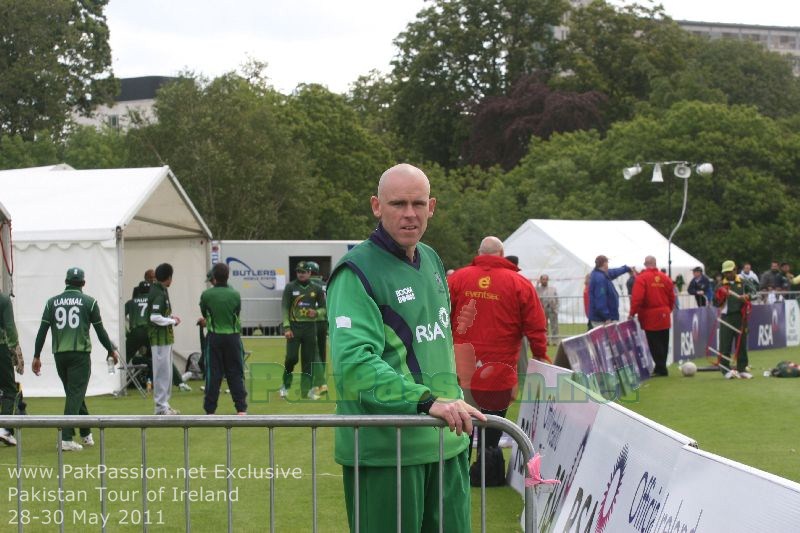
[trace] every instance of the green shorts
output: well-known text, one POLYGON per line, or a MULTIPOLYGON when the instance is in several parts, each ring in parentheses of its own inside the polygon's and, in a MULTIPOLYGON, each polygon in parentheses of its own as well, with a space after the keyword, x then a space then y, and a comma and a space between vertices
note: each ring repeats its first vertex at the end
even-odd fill
MULTIPOLYGON (((401 472, 402 511, 401 516, 401 528, 403 532, 439 532, 439 463, 403 466, 401 472)), ((369 467, 359 466, 360 517, 359 530, 364 533, 397 531, 397 470, 395 466, 385 467, 369 467)), ((443 489, 443 531, 469 532, 471 528, 471 496, 469 480, 469 447, 460 454, 444 462, 443 489)), ((343 465, 343 477, 346 503, 350 530, 354 532, 354 490, 355 468, 343 465)))

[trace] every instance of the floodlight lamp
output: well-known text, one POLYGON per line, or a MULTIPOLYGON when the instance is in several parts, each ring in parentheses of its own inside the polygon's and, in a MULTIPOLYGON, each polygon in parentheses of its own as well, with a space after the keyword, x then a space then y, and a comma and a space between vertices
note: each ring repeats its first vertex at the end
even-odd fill
POLYGON ((655 163, 653 173, 651 181, 653 183, 663 183, 664 181, 662 174, 661 168, 661 164, 659 163, 655 163))
POLYGON ((640 165, 638 163, 634 166, 623 169, 623 176, 625 180, 629 180, 633 177, 641 173, 642 169, 640 165))
POLYGON ((690 178, 691 172, 691 168, 685 163, 678 163, 674 169, 674 175, 679 178, 686 179, 690 178))
POLYGON ((713 173, 714 169, 712 163, 703 163, 697 165, 695 169, 698 174, 702 176, 709 176, 713 173))

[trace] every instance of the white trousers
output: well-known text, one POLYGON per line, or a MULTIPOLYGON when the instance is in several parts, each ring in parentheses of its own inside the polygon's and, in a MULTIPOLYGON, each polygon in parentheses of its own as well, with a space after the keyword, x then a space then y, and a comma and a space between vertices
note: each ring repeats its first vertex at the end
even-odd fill
POLYGON ((172 345, 165 345, 155 346, 151 346, 153 373, 153 394, 155 405, 155 415, 164 413, 170 408, 169 401, 171 396, 173 372, 172 355, 172 345))

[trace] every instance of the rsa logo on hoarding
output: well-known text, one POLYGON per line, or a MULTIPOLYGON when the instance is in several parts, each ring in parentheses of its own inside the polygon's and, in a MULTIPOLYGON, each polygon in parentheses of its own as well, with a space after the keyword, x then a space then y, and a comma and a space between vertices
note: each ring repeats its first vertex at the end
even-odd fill
POLYGON ((587 532, 591 530, 591 525, 595 524, 594 533, 603 533, 610 520, 621 488, 628 459, 629 447, 626 443, 617 458, 606 485, 602 500, 598 501, 597 497, 582 487, 578 488, 564 528, 564 532, 587 532))
POLYGON ((252 268, 241 260, 234 257, 227 257, 225 263, 229 266, 231 277, 240 278, 245 281, 254 281, 258 283, 267 290, 275 290, 277 286, 277 271, 268 269, 262 270, 257 270, 252 268))

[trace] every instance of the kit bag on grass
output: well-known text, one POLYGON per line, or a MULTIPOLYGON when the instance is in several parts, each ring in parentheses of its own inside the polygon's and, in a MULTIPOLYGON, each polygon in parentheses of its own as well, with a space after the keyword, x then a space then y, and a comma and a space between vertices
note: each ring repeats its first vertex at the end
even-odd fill
MULTIPOLYGON (((486 463, 485 474, 485 486, 489 487, 496 486, 502 486, 506 484, 506 477, 504 456, 500 447, 486 447, 485 454, 486 463)), ((470 468, 470 484, 474 487, 481 487, 481 474, 480 449, 478 449, 478 459, 470 468)))
POLYGON ((800 377, 800 366, 796 363, 788 361, 782 361, 776 365, 776 367, 771 370, 771 375, 774 377, 800 377))

